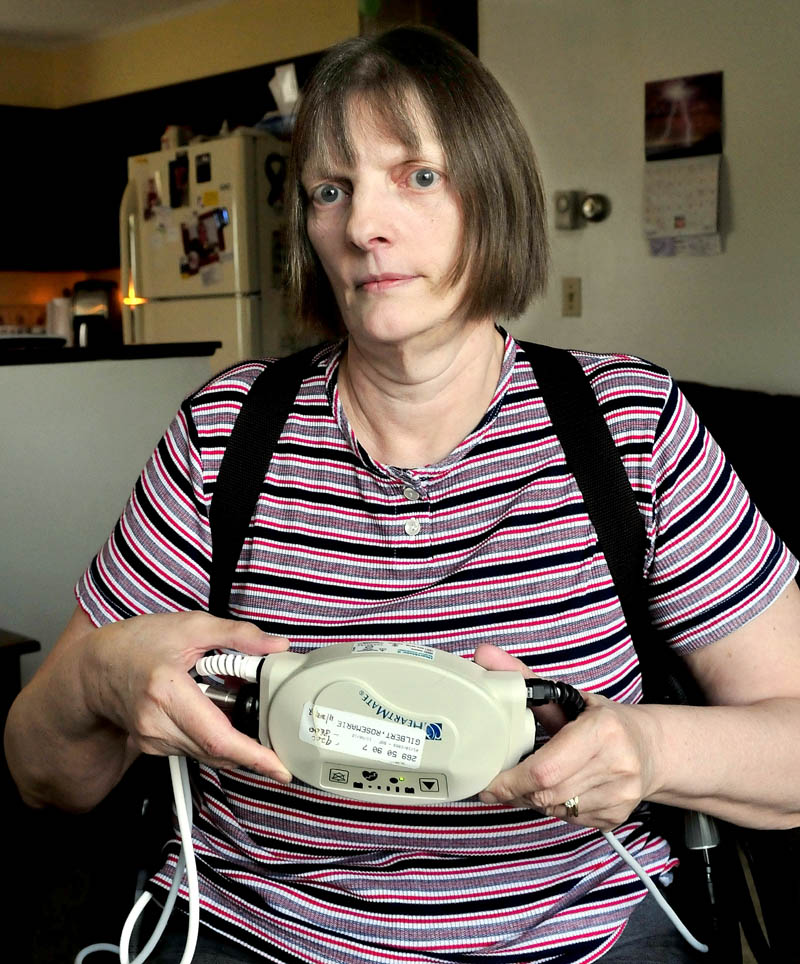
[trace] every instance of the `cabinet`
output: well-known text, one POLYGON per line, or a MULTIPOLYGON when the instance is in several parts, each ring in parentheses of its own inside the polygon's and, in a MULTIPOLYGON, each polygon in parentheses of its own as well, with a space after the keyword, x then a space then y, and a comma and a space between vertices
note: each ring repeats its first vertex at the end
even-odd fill
POLYGON ((44 212, 51 209, 57 197, 54 181, 49 172, 51 162, 48 147, 59 144, 60 134, 55 128, 58 112, 53 110, 1 106, 0 111, 0 128, 3 132, 3 149, 0 153, 0 182, 2 190, 3 229, 0 233, 0 270, 39 267, 41 248, 41 235, 45 222, 44 212))
POLYGON ((225 120, 231 129, 240 125, 252 126, 276 106, 268 87, 278 63, 294 62, 301 86, 321 54, 315 53, 170 86, 57 110, 0 106, 0 124, 4 134, 4 150, 0 155, 0 183, 4 188, 4 229, 0 235, 0 270, 97 270, 119 267, 118 208, 127 178, 127 157, 156 150, 165 127, 170 124, 188 126, 195 134, 216 135, 225 120))

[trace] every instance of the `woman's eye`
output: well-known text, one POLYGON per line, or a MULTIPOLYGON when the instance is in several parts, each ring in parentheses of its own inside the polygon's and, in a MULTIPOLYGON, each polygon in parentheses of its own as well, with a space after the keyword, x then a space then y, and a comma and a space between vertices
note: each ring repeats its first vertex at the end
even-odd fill
POLYGON ((410 178, 412 186, 420 188, 427 188, 433 186, 439 181, 441 176, 436 172, 430 169, 423 168, 413 171, 410 178))
POLYGON ((311 196, 313 201, 317 202, 324 205, 330 205, 336 203, 341 197, 343 193, 341 189, 331 184, 322 184, 313 191, 311 196))

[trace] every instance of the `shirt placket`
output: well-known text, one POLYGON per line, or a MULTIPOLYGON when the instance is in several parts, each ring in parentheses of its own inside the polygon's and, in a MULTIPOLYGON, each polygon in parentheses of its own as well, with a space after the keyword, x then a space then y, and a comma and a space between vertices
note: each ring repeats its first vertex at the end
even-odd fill
POLYGON ((430 546, 432 538, 432 520, 430 503, 422 486, 404 480, 401 487, 402 500, 399 513, 400 533, 402 539, 417 546, 425 545, 430 546))

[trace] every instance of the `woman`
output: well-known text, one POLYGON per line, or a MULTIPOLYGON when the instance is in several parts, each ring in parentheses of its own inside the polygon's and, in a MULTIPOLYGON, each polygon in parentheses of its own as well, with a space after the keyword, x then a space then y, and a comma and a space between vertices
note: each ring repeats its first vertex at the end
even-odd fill
MULTIPOLYGON (((795 789, 800 782, 800 603, 791 579, 797 566, 754 509, 721 454, 663 371, 634 358, 576 353, 601 398, 647 523, 650 545, 646 563, 652 617, 690 666, 714 707, 643 706, 637 663, 603 558, 524 354, 497 322, 520 313, 545 282, 543 197, 528 141, 504 93, 475 58, 438 33, 404 29, 339 45, 326 56, 305 93, 293 145, 291 270, 301 315, 338 339, 319 350, 279 441, 244 545, 231 598, 232 622, 208 617, 209 504, 222 452, 242 399, 265 363, 245 363, 223 374, 187 401, 146 468, 118 527, 77 587, 77 612, 46 664, 14 705, 7 731, 8 758, 23 795, 31 804, 88 808, 103 797, 138 753, 178 753, 192 757, 205 927, 222 941, 221 959, 341 962, 626 961, 626 939, 637 961, 678 961, 684 946, 595 828, 612 828, 654 878, 672 868, 668 845, 642 828, 633 811, 643 799, 678 804, 753 826, 792 826, 800 822, 795 789), (588 709, 568 727, 542 715, 554 735, 538 752, 494 780, 480 799, 419 808, 352 802, 293 780, 272 752, 233 730, 186 674, 203 652, 220 646, 257 654, 369 639, 411 640, 475 659, 483 666, 569 680, 586 694, 588 709)), ((174 868, 174 851, 153 886, 160 894, 174 868)))

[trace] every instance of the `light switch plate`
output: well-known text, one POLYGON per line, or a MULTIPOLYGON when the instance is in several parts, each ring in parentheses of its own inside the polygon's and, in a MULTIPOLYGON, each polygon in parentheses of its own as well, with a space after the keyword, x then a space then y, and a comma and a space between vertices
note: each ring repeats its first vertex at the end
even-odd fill
POLYGON ((582 303, 581 280, 579 277, 562 277, 562 317, 580 317, 582 313, 582 303))
POLYGON ((583 195, 578 191, 555 191, 555 228, 563 230, 570 230, 577 229, 581 223, 580 205, 583 195))

